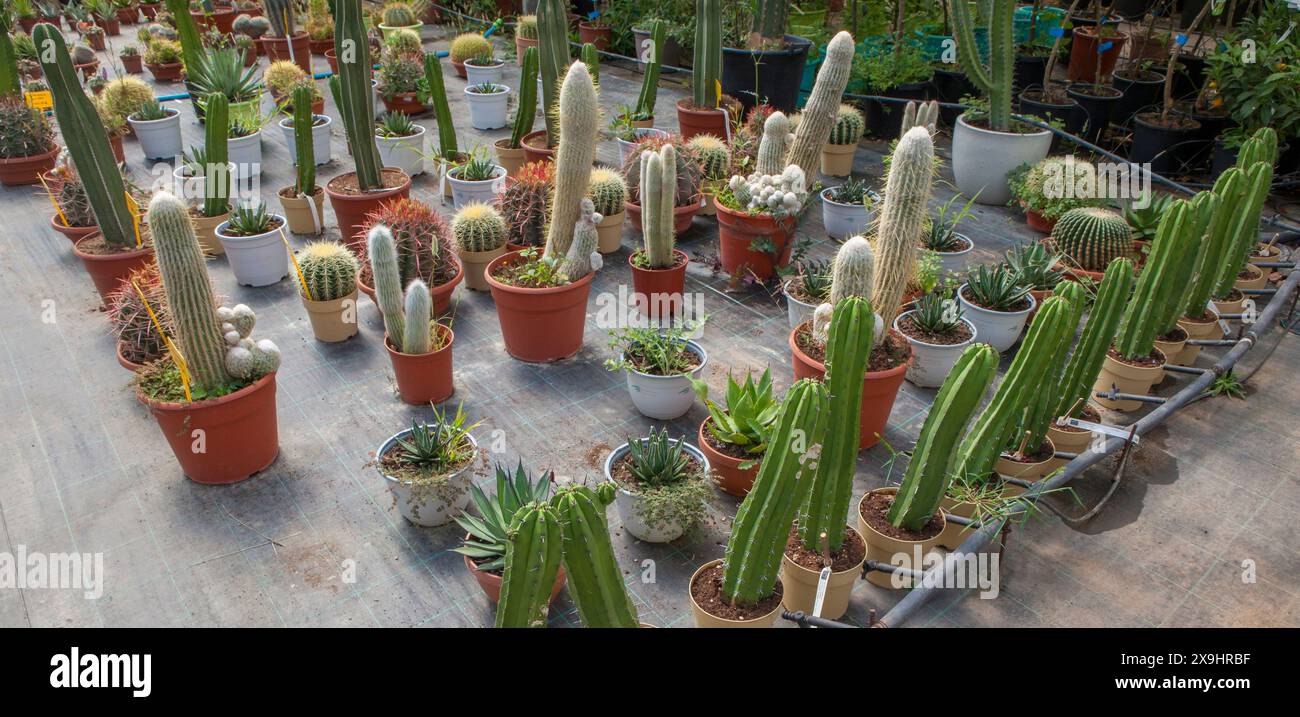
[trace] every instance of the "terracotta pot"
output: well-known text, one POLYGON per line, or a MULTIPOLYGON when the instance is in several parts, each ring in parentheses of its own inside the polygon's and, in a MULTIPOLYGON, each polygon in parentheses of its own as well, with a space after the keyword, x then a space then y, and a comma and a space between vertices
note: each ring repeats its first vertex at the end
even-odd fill
POLYGON ((761 458, 761 453, 750 459, 738 459, 714 450, 705 439, 711 417, 706 417, 699 427, 698 434, 698 446, 708 459, 714 481, 722 491, 734 496, 743 497, 750 491, 758 471, 761 458), (753 461, 754 465, 745 469, 740 468, 741 463, 753 461))
POLYGON ((682 311, 684 288, 684 280, 689 258, 684 252, 674 249, 673 255, 677 264, 669 269, 648 269, 635 266, 633 259, 640 251, 628 256, 628 263, 631 268, 634 291, 633 302, 637 304, 643 314, 652 318, 677 315, 682 311))
MULTIPOLYGON (((88 45, 95 51, 106 51, 106 41, 103 33, 85 36, 88 45)), ((80 64, 76 67, 82 67, 80 64)))
POLYGON ((779 221, 768 215, 750 215, 730 209, 720 204, 716 204, 719 229, 720 259, 723 269, 734 276, 751 274, 760 281, 765 281, 775 274, 777 268, 788 266, 793 245, 795 222, 790 218, 779 221), (761 237, 768 237, 780 253, 775 258, 770 254, 751 249, 752 242, 761 237))
POLYGON ((696 570, 688 584, 688 596, 691 600, 692 613, 696 627, 705 628, 768 628, 773 626, 777 616, 783 608, 779 603, 772 611, 759 617, 747 620, 733 620, 717 617, 705 611, 696 602, 691 594, 691 588, 701 574, 706 570, 721 563, 721 559, 716 559, 705 564, 696 570))
POLYGON ((1024 209, 1025 218, 1028 226, 1036 231, 1046 234, 1050 234, 1056 223, 1055 219, 1050 220, 1046 218, 1040 213, 1034 210, 1024 209))
POLYGON ((330 343, 345 341, 358 333, 358 324, 356 307, 357 291, 355 290, 347 296, 339 299, 323 301, 309 300, 300 294, 300 298, 307 312, 316 339, 323 342, 330 343))
POLYGON ((517 65, 522 66, 523 58, 528 47, 537 47, 539 43, 539 38, 534 38, 530 39, 522 38, 516 35, 515 38, 517 65))
POLYGON ((119 58, 125 70, 131 74, 139 74, 143 72, 143 58, 141 54, 127 55, 124 54, 119 56, 119 58))
POLYGON ((40 176, 54 168, 60 148, 56 143, 49 151, 28 157, 19 157, 8 159, 0 159, 0 184, 7 186, 18 186, 38 184, 40 180, 40 176))
POLYGON ((157 421, 185 475, 195 482, 203 484, 227 484, 241 481, 269 467, 278 456, 278 435, 275 374, 271 372, 254 383, 226 396, 189 403, 157 402, 137 392, 137 399, 148 408, 157 421), (202 432, 204 451, 195 451, 196 431, 202 432))
MULTIPOLYGON (((954 551, 972 532, 968 527, 949 520, 945 517, 945 527, 938 537, 938 545, 954 551)), ((946 495, 941 498, 940 509, 946 513, 969 519, 973 519, 976 507, 972 503, 956 501, 946 495)))
POLYGON ((179 63, 156 64, 146 64, 147 68, 157 82, 165 82, 174 81, 180 79, 183 68, 183 63, 179 63))
MULTIPOLYGON (((820 573, 802 566, 791 560, 787 554, 782 554, 781 579, 784 590, 781 603, 786 609, 812 615, 818 588, 820 573)), ((863 560, 847 569, 830 573, 820 616, 829 619, 838 619, 846 613, 853 588, 859 578, 865 558, 865 553, 863 560)), ((852 527, 845 525, 846 531, 852 531, 861 537, 861 533, 852 527)))
MULTIPOLYGON (((862 505, 869 495, 881 493, 896 494, 898 490, 895 486, 868 491, 859 502, 857 508, 857 529, 867 543, 867 560, 888 564, 899 565, 905 569, 923 571, 925 566, 915 564, 914 551, 919 546, 923 560, 938 545, 943 532, 941 531, 931 538, 919 541, 902 540, 884 535, 873 528, 862 518, 862 505)), ((911 587, 913 580, 907 577, 900 577, 898 586, 894 586, 894 577, 892 573, 871 570, 866 577, 867 581, 879 587, 893 589, 911 587)), ((947 521, 940 512, 944 530, 947 526, 947 521)))
MULTIPOLYGON (((1109 391, 1114 383, 1119 392, 1138 395, 1148 395, 1152 386, 1163 376, 1163 366, 1167 357, 1160 353, 1160 364, 1152 367, 1133 366, 1117 360, 1107 354, 1099 375, 1093 385, 1093 392, 1109 391)), ((1142 407, 1144 403, 1134 400, 1113 400, 1097 397, 1093 397, 1099 404, 1108 408, 1124 412, 1134 411, 1142 407)))
POLYGON ((329 67, 332 74, 337 74, 338 72, 336 51, 332 47, 324 51, 324 55, 327 61, 329 67))
MULTIPOLYGON (((40 18, 35 17, 31 18, 17 18, 20 26, 24 33, 31 35, 33 28, 40 22, 50 21, 48 18, 40 18)), ((52 24, 59 25, 57 17, 52 24)))
POLYGON ((125 159, 123 143, 123 135, 117 134, 109 137, 110 148, 118 164, 121 165, 125 163, 125 159))
POLYGON ((116 358, 120 366, 130 371, 135 372, 144 367, 145 365, 131 361, 124 356, 123 349, 123 342, 119 339, 116 344, 116 358))
POLYGON ((99 66, 99 61, 96 59, 89 63, 74 65, 75 69, 81 72, 84 78, 88 78, 92 77, 97 73, 99 66))
POLYGON ((326 52, 333 49, 333 38, 320 39, 322 40, 309 39, 309 47, 312 54, 319 55, 325 55, 326 52))
POLYGON ((485 277, 484 272, 488 264, 508 251, 505 245, 493 250, 480 252, 457 250, 464 270, 466 287, 475 291, 488 291, 490 287, 485 277))
POLYGON ((612 28, 604 25, 595 25, 586 21, 578 23, 578 30, 581 43, 589 43, 594 45, 598 51, 602 51, 606 50, 612 37, 612 28))
POLYGON ((424 114, 429 108, 419 101, 416 92, 406 92, 404 93, 397 93, 390 98, 381 95, 381 100, 388 113, 400 112, 412 117, 424 114))
POLYGON ((153 257, 154 251, 151 246, 105 255, 90 254, 83 251, 80 246, 99 236, 98 230, 77 241, 74 245, 74 253, 85 265, 86 271, 106 304, 111 293, 137 269, 144 267, 153 257))
POLYGON ((156 16, 161 5, 161 3, 142 3, 138 5, 139 9, 146 19, 151 20, 155 19, 156 16))
POLYGON ((278 195, 288 223, 289 231, 294 234, 315 235, 321 234, 325 229, 324 200, 324 190, 318 186, 310 197, 287 194, 295 191, 295 187, 288 187, 280 191, 278 195))
MULTIPOLYGON (((1222 339, 1224 334, 1222 328, 1216 318, 1205 321, 1194 320, 1184 316, 1178 320, 1177 324, 1187 332, 1189 339, 1205 340, 1210 339, 1222 339)), ((1171 362, 1175 365, 1190 366, 1194 363, 1202 348, 1200 345, 1185 344, 1178 356, 1171 362)))
POLYGON ((98 227, 94 225, 86 227, 71 227, 64 224, 57 213, 51 216, 50 223, 52 228, 65 236, 75 244, 79 240, 93 233, 98 232, 98 227))
POLYGON ((409 405, 423 405, 431 403, 440 403, 451 397, 454 392, 452 362, 453 332, 444 325, 438 325, 437 330, 441 333, 444 344, 440 349, 424 354, 408 354, 397 351, 386 337, 385 346, 391 360, 401 400, 409 405))
POLYGON ((842 145, 827 143, 822 146, 820 157, 820 167, 821 173, 828 176, 843 177, 849 176, 852 171, 855 154, 858 147, 857 143, 842 145))
POLYGON ((210 16, 202 12, 189 12, 201 31, 205 27, 214 27, 224 34, 230 34, 236 14, 234 8, 223 8, 219 7, 214 9, 210 16))
POLYGON ((521 140, 521 145, 524 151, 525 163, 541 161, 552 161, 556 150, 546 147, 546 130, 538 130, 525 135, 521 140))
POLYGON ((518 170, 522 167, 525 162, 525 151, 522 147, 518 148, 510 148, 508 145, 511 139, 507 138, 495 140, 494 145, 498 159, 498 164, 507 170, 507 176, 514 176, 518 170))
MULTIPOLYGON (((457 274, 447 281, 430 288, 432 303, 432 312, 435 316, 446 312, 450 307, 450 298, 455 288, 461 281, 464 276, 463 266, 457 261, 457 274)), ((378 305, 374 288, 365 284, 359 274, 356 282, 358 289, 372 300, 378 309, 378 305)))
POLYGON ((355 177, 355 172, 341 174, 330 181, 324 188, 345 243, 356 252, 357 246, 365 239, 357 235, 368 228, 367 215, 378 209, 381 204, 409 197, 411 185, 410 178, 399 170, 387 168, 382 171, 385 178, 400 177, 401 181, 398 186, 362 194, 345 193, 335 188, 344 178, 355 177))
POLYGON ((626 215, 626 211, 621 211, 616 214, 604 216, 601 222, 597 224, 598 241, 597 251, 602 254, 612 253, 621 249, 622 228, 626 215))
MULTIPOLYGON (((102 36, 120 36, 120 21, 115 17, 111 18, 97 19, 93 23, 105 31, 102 36)), ((101 50, 104 48, 96 48, 101 50)))
MULTIPOLYGON (((675 207, 673 211, 673 229, 674 235, 679 235, 689 229, 694 217, 699 211, 701 204, 697 201, 679 207, 675 207)), ((641 206, 625 200, 625 212, 632 225, 639 231, 641 227, 641 206)))
POLYGON ((1074 28, 1067 74, 1067 78, 1072 82, 1094 82, 1099 72, 1101 76, 1108 77, 1113 74, 1116 62, 1125 43, 1128 39, 1128 34, 1118 33, 1099 39, 1095 28, 1085 26, 1074 28), (1099 43, 1111 43, 1111 47, 1098 56, 1097 50, 1099 43))
POLYGON ((464 62, 457 61, 453 59, 449 58, 449 62, 453 68, 457 76, 463 79, 467 79, 467 74, 465 69, 464 62))
POLYGON ((275 37, 262 37, 258 41, 262 54, 268 57, 271 62, 283 60, 291 60, 310 76, 313 72, 311 65, 311 47, 306 31, 300 30, 293 35, 291 39, 275 37), (290 51, 292 43, 292 56, 290 51))
MULTIPOLYGON (((1031 483, 1036 482, 1052 472, 1054 460, 1055 447, 1047 437, 1052 456, 1037 462, 1028 462, 1016 461, 1003 454, 999 455, 994 465, 994 471, 1003 478, 1013 478, 1031 483)), ((1025 492, 1025 488, 1009 483, 1005 486, 1005 494, 1012 496, 1019 495, 1025 492)))
POLYGON ((191 212, 191 221, 194 226, 197 239, 204 254, 210 256, 223 255, 225 251, 224 247, 216 234, 216 228, 229 219, 230 212, 228 211, 211 218, 191 212))
POLYGON ((134 7, 129 7, 127 8, 119 8, 115 10, 117 20, 119 24, 134 24, 138 18, 138 10, 134 7))
POLYGON ((523 288, 506 285, 493 278, 492 273, 496 267, 520 262, 520 253, 512 252, 497 258, 489 264, 485 273, 496 306, 506 350, 512 356, 525 362, 550 362, 570 357, 581 351, 585 324, 587 301, 594 272, 561 287, 547 288, 523 288))
MULTIPOLYGON (((883 371, 874 372, 868 371, 864 374, 862 403, 860 414, 860 449, 868 448, 877 444, 886 427, 894 403, 907 371, 914 358, 910 354, 908 360, 899 366, 883 371)), ((791 331, 788 340, 793 356, 794 375, 796 379, 810 378, 821 380, 825 374, 824 364, 806 355, 797 345, 796 336, 805 323, 791 331)))
MULTIPOLYGON (((479 570, 468 556, 463 556, 467 568, 487 597, 494 603, 499 603, 502 578, 501 576, 479 570)), ((566 573, 562 564, 558 570, 553 588, 551 593, 550 602, 554 602, 566 582, 566 573)))
POLYGON ((695 109, 691 107, 692 101, 688 99, 680 99, 676 104, 681 136, 683 143, 698 134, 709 134, 721 139, 727 139, 727 113, 719 109, 695 109))

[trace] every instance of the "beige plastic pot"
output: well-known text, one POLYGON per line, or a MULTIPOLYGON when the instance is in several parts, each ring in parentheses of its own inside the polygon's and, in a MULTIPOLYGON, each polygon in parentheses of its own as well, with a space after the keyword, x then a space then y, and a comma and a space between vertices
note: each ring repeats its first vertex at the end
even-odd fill
POLYGON ((848 177, 851 173, 855 154, 858 147, 856 142, 852 144, 840 145, 828 143, 823 145, 820 157, 820 170, 823 175, 838 177, 848 177))
MULTIPOLYGON (((816 596, 820 573, 797 564, 786 555, 782 555, 781 580, 784 590, 781 603, 789 610, 812 614, 816 596)), ((831 573, 820 614, 822 618, 837 619, 843 616, 847 610, 853 587, 860 575, 865 555, 863 560, 845 570, 831 573)), ((861 537, 861 533, 847 524, 845 528, 861 537)))
POLYGON ((466 285, 469 289, 477 291, 489 291, 490 287, 484 273, 488 264, 498 257, 506 253, 507 247, 503 245, 497 249, 480 252, 462 250, 458 250, 464 272, 466 285))
MULTIPOLYGON (((873 490, 864 495, 857 505, 858 531, 864 538, 867 544, 867 559, 886 564, 896 565, 909 570, 922 571, 925 566, 916 564, 915 557, 916 549, 919 545, 922 560, 938 546, 942 530, 933 537, 920 541, 901 540, 887 536, 870 527, 862 517, 862 505, 869 495, 884 493, 897 494, 896 486, 873 490)), ((867 581, 879 587, 891 589, 912 587, 912 578, 900 576, 895 586, 893 573, 873 571, 867 574, 867 581)), ((944 529, 948 525, 940 513, 944 529)))
POLYGON ((691 598, 692 611, 696 628, 765 628, 772 627, 778 614, 782 608, 780 603, 770 612, 759 617, 747 620, 733 620, 717 617, 707 612, 699 606, 691 594, 690 588, 704 571, 722 562, 719 558, 702 565, 693 575, 688 584, 688 594, 691 598))
MULTIPOLYGON (((1093 389, 1094 393, 1102 391, 1109 391, 1113 385, 1122 393, 1145 395, 1149 393, 1151 388, 1163 375, 1163 367, 1166 360, 1165 354, 1160 354, 1160 364, 1152 367, 1134 366, 1119 361, 1107 355, 1093 389)), ((1096 397, 1097 402, 1105 407, 1124 412, 1135 411, 1143 405, 1139 400, 1114 400, 1096 397)))
POLYGON ((309 300, 300 294, 302 302, 307 311, 315 337, 321 342, 334 343, 344 341, 358 333, 357 309, 357 301, 358 292, 354 289, 349 295, 336 300, 318 301, 309 300))
POLYGON ((602 221, 597 224, 598 242, 597 249, 599 253, 606 254, 618 251, 621 247, 622 228, 626 214, 624 209, 615 214, 603 217, 602 221))

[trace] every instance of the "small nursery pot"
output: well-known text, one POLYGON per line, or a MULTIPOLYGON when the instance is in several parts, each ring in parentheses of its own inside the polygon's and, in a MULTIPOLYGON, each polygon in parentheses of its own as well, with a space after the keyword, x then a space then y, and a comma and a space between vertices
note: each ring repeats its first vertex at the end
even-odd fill
POLYGON ((506 253, 507 247, 504 245, 492 250, 480 252, 467 251, 458 249, 458 255, 462 264, 467 288, 477 291, 489 291, 490 287, 485 277, 485 269, 492 261, 506 253))
POLYGON ((720 259, 723 270, 734 276, 743 276, 751 273, 758 281, 765 281, 775 273, 776 269, 788 265, 792 249, 795 224, 790 218, 778 220, 770 215, 751 215, 733 210, 720 204, 716 204, 719 229, 720 259), (768 238, 778 251, 776 256, 752 248, 753 242, 761 238, 768 238))
POLYGON ((980 341, 988 344, 1000 353, 1009 349, 1018 341, 1030 314, 1034 311, 1037 305, 1031 294, 1025 296, 1030 306, 1019 311, 1012 312, 994 311, 975 305, 965 298, 966 283, 958 289, 958 298, 966 319, 975 327, 980 341))
POLYGON ((697 109, 691 106, 693 102, 688 98, 677 100, 676 106, 681 138, 684 143, 697 134, 710 134, 719 138, 727 138, 727 132, 728 112, 722 108, 714 109, 697 109))
POLYGON ((507 137, 495 141, 493 145, 496 151, 498 160, 498 164, 506 169, 507 175, 513 177, 524 164, 525 156, 523 147, 515 148, 508 147, 511 139, 507 137))
POLYGON ((52 228, 56 231, 62 234, 75 244, 79 240, 100 230, 97 225, 93 225, 85 227, 75 227, 64 224, 58 213, 51 215, 50 223, 52 228))
POLYGON ((1006 133, 975 127, 968 123, 963 114, 957 121, 952 142, 952 166, 955 182, 961 194, 973 197, 977 195, 976 202, 988 205, 1004 205, 1012 197, 1006 176, 1023 164, 1035 165, 1047 156, 1053 136, 1051 131, 1045 130, 1023 134, 1015 132, 1006 133))
POLYGON ((941 386, 962 353, 980 337, 974 324, 964 318, 960 320, 971 330, 971 337, 962 343, 949 345, 928 343, 912 337, 899 328, 901 319, 916 312, 910 309, 896 317, 893 326, 910 344, 913 352, 913 359, 905 374, 906 380, 919 387, 932 388, 941 386))
MULTIPOLYGON (((783 607, 779 601, 770 613, 754 618, 745 620, 735 620, 718 617, 704 610, 695 600, 691 592, 691 588, 705 571, 722 563, 722 559, 716 559, 701 566, 692 576, 688 584, 688 594, 691 598, 691 604, 694 623, 697 628, 769 628, 773 626, 778 615, 782 611, 783 607)), ((778 577, 777 584, 784 589, 778 577)))
POLYGON ((622 228, 626 215, 626 210, 603 217, 597 225, 598 240, 597 251, 602 254, 617 252, 621 247, 622 228))
MULTIPOLYGON (((783 552, 781 568, 781 580, 784 590, 781 603, 788 610, 812 614, 818 588, 820 573, 795 563, 783 552)), ((861 568, 866 559, 864 554, 863 560, 849 568, 830 573, 820 616, 827 619, 838 619, 846 613, 853 588, 861 574, 861 568)), ((846 531, 850 531, 862 538, 861 532, 846 524, 846 531)))
POLYGON ((869 226, 874 212, 872 208, 860 203, 852 204, 841 203, 830 198, 830 194, 834 191, 835 187, 828 187, 821 192, 823 221, 827 233, 830 237, 841 240, 864 233, 869 226))
MULTIPOLYGON (((393 496, 399 512, 410 523, 423 527, 436 527, 449 523, 468 505, 470 498, 469 488, 476 459, 472 460, 447 478, 450 495, 438 495, 439 491, 430 490, 412 491, 412 483, 400 481, 396 478, 383 473, 379 459, 394 447, 398 440, 403 440, 409 435, 411 429, 407 428, 393 435, 384 442, 376 453, 376 466, 393 496)), ((476 456, 480 450, 473 436, 466 434, 476 456)))
POLYGON ((966 235, 959 232, 953 234, 966 242, 966 248, 955 252, 935 252, 939 259, 942 271, 960 274, 965 269, 974 247, 974 242, 966 235))
POLYGON ((409 405, 421 405, 444 402, 454 394, 452 355, 454 335, 451 329, 439 324, 436 329, 442 334, 443 345, 440 349, 422 354, 409 354, 397 351, 390 339, 385 339, 385 347, 391 360, 401 400, 409 405))
MULTIPOLYGON (((1177 341, 1170 341, 1162 340, 1162 337, 1157 337, 1154 341, 1154 347, 1166 356, 1168 363, 1172 363, 1176 357, 1180 355, 1185 348, 1188 337, 1185 330, 1181 329, 1175 329, 1175 335, 1182 335, 1177 341)), ((1162 369, 1159 378, 1155 381, 1156 385, 1163 381, 1167 373, 1162 369)))
MULTIPOLYGON (((612 472, 614 466, 629 450, 629 443, 624 443, 612 451, 607 457, 604 464, 604 475, 606 480, 612 482, 617 489, 615 505, 625 529, 633 536, 642 541, 653 543, 668 543, 682 536, 690 526, 684 524, 677 520, 667 520, 655 525, 648 525, 643 516, 642 497, 631 492, 614 480, 612 472)), ((705 475, 710 471, 710 465, 706 456, 697 448, 681 439, 670 439, 675 443, 682 443, 684 451, 697 461, 705 475)))
MULTIPOLYGON (((1201 340, 1210 339, 1221 339, 1224 333, 1216 317, 1207 321, 1203 320, 1194 320, 1185 316, 1179 319, 1177 323, 1188 334, 1188 338, 1201 340)), ((1201 345, 1185 344, 1178 356, 1170 361, 1173 365, 1189 366, 1194 363, 1202 348, 1201 345)))
MULTIPOLYGON (((1044 440, 1049 444, 1049 457, 1041 461, 1031 462, 1016 461, 1004 454, 999 455, 994 465, 994 471, 1003 478, 1012 478, 1032 483, 1041 479, 1053 471, 1054 456, 1056 448, 1049 437, 1044 440)), ((1023 493, 1026 489, 1013 484, 1007 484, 1004 489, 1008 495, 1018 495, 1023 493)))
POLYGON ((424 147, 427 131, 424 126, 415 125, 417 132, 413 135, 401 137, 386 137, 376 134, 375 139, 382 165, 388 167, 397 167, 410 177, 425 173, 424 147))
MULTIPOLYGON (((897 487, 887 487, 873 490, 866 493, 857 505, 858 531, 867 543, 867 559, 916 571, 924 571, 924 564, 915 564, 915 550, 919 548, 922 560, 937 547, 942 534, 942 530, 932 537, 921 540, 904 540, 884 535, 872 528, 862 516, 863 505, 869 496, 876 494, 897 494, 897 487)), ((879 587, 893 589, 912 587, 913 580, 909 577, 899 576, 897 586, 894 581, 894 574, 880 571, 872 571, 866 575, 867 581, 879 587)), ((945 529, 948 524, 940 509, 941 522, 945 529)))
POLYGON ((1243 271, 1248 274, 1248 278, 1238 278, 1234 283, 1234 288, 1244 291, 1264 289, 1268 283, 1268 274, 1265 270, 1248 263, 1243 271))
POLYGON ((245 137, 229 139, 227 143, 229 161, 233 166, 232 181, 239 182, 244 182, 261 174, 262 153, 261 146, 261 131, 259 130, 245 137))
MULTIPOLYGON (((502 580, 502 576, 480 570, 468 556, 463 556, 467 569, 492 603, 499 603, 502 580)), ((566 583, 566 573, 562 564, 558 569, 549 602, 553 603, 566 583)), ((467 534, 466 539, 470 538, 467 534)))
MULTIPOLYGON (((1058 426, 1054 420, 1047 430, 1047 437, 1057 451, 1080 455, 1088 450, 1093 439, 1093 435, 1091 431, 1068 427, 1058 426)), ((1052 472, 1066 464, 1068 460, 1064 458, 1054 457, 1048 461, 1047 472, 1052 472)))
MULTIPOLYGON (((1108 354, 1105 358, 1102 368, 1093 386, 1094 393, 1111 390, 1113 384, 1119 392, 1137 395, 1147 395, 1153 385, 1163 377, 1163 367, 1168 359, 1155 348, 1160 364, 1153 366, 1134 366, 1116 359, 1108 354)), ((1099 404, 1105 407, 1124 412, 1136 411, 1143 406, 1142 402, 1134 400, 1114 400, 1098 397, 1093 397, 1099 404)))
POLYGON ((285 214, 290 232, 295 234, 320 235, 325 229, 324 201, 324 190, 317 186, 311 196, 295 195, 296 189, 291 186, 283 189, 277 194, 285 214))
POLYGON ((423 23, 404 26, 391 26, 380 23, 376 25, 380 30, 384 40, 388 39, 402 30, 409 30, 414 32, 418 35, 423 27, 423 23))
MULTIPOLYGON (((670 136, 668 132, 652 127, 646 127, 633 129, 633 134, 638 140, 645 137, 651 137, 666 138, 670 136)), ((620 157, 620 166, 626 164, 628 157, 636 143, 625 140, 620 137, 615 137, 616 143, 619 149, 620 157)))
MULTIPOLYGON (((409 197, 411 184, 410 177, 396 168, 388 168, 381 172, 388 179, 400 178, 400 184, 376 191, 361 194, 341 189, 350 177, 355 183, 355 171, 339 175, 330 180, 324 188, 333 210, 344 242, 351 248, 362 242, 365 238, 356 236, 368 227, 367 215, 377 210, 382 204, 409 197)), ((389 180, 385 185, 395 183, 389 180)))
POLYGON ((539 43, 539 38, 525 38, 515 35, 516 55, 516 64, 522 66, 523 62, 523 58, 528 47, 537 47, 539 43))
POLYGON ((841 177, 848 177, 852 172, 854 157, 858 146, 856 142, 852 144, 839 145, 830 143, 823 144, 820 156, 820 165, 821 173, 828 176, 841 177))
POLYGON ((258 287, 276 284, 290 273, 288 254, 280 230, 288 224, 284 216, 272 214, 274 218, 279 220, 280 225, 265 233, 253 236, 233 236, 227 233, 229 229, 229 219, 216 227, 215 233, 225 250, 231 268, 238 283, 242 285, 258 287))
POLYGON ((0 159, 0 184, 7 186, 21 186, 37 184, 41 175, 53 169, 56 163, 61 148, 55 143, 51 149, 42 153, 25 157, 18 157, 6 159, 0 159))
MULTIPOLYGON (((865 449, 877 444, 884 432, 894 403, 904 380, 908 368, 915 359, 913 354, 904 364, 882 371, 866 371, 863 377, 863 394, 860 412, 859 449, 865 449)), ((810 378, 821 380, 825 374, 825 365, 806 354, 798 347, 797 336, 801 327, 796 327, 789 335, 788 342, 792 351, 793 372, 796 379, 810 378)), ((877 315, 876 328, 881 331, 881 321, 877 315)))
POLYGON ((180 79, 183 69, 183 63, 178 62, 176 63, 154 64, 146 64, 146 67, 153 77, 155 81, 161 83, 172 82, 180 79))
POLYGON ((163 110, 169 114, 164 119, 143 121, 128 117, 127 121, 139 141, 141 150, 146 159, 168 159, 182 155, 183 150, 180 123, 180 112, 174 108, 168 107, 163 110))
POLYGON ((465 98, 468 104, 471 124, 475 129, 484 130, 498 129, 507 126, 507 108, 510 88, 501 84, 492 84, 494 91, 490 93, 471 92, 472 86, 464 89, 465 98))
MULTIPOLYGON (((687 413, 694 403, 694 392, 690 378, 685 375, 662 376, 645 373, 631 369, 625 369, 627 385, 632 401, 638 412, 647 417, 660 420, 673 420, 687 413)), ((707 354, 695 341, 686 341, 687 348, 699 358, 700 365, 689 373, 697 379, 707 362, 707 354)))
POLYGON ((1266 275, 1275 270, 1270 267, 1259 266, 1260 263, 1264 263, 1280 261, 1282 256, 1282 250, 1279 246, 1259 243, 1248 257, 1248 264, 1262 270, 1266 275))
POLYGON ((521 146, 524 151, 525 163, 544 161, 553 161, 555 149, 547 146, 546 130, 538 130, 525 135, 521 140, 521 146))
POLYGON ((664 269, 651 269, 639 267, 632 260, 641 252, 634 252, 628 259, 632 274, 634 292, 633 301, 638 305, 642 314, 654 318, 665 316, 674 316, 681 312, 683 304, 684 280, 689 258, 683 251, 673 249, 674 266, 664 269))
POLYGON ((788 321, 792 330, 804 323, 812 320, 818 304, 807 303, 793 296, 789 290, 792 279, 786 281, 782 288, 787 304, 788 321))
POLYGON ((698 446, 708 459, 712 470, 711 474, 715 483, 722 491, 734 496, 743 498, 751 490, 763 454, 755 454, 752 458, 739 459, 715 450, 705 438, 712 417, 707 417, 700 425, 697 435, 698 446), (745 463, 754 463, 749 467, 743 469, 739 467, 745 463))
POLYGON ((454 208, 458 209, 467 204, 477 202, 491 204, 504 187, 504 181, 507 174, 506 169, 496 164, 493 178, 485 180, 471 181, 458 178, 458 174, 464 168, 460 167, 454 167, 447 172, 447 181, 450 185, 454 208))
POLYGON ((464 63, 467 84, 471 86, 479 84, 497 84, 502 83, 504 62, 498 60, 494 65, 478 65, 468 62, 464 63))
POLYGON ((496 267, 520 261, 520 252, 510 252, 495 259, 486 267, 485 276, 495 302, 505 348, 510 355, 522 361, 540 363, 568 358, 581 351, 585 326, 587 301, 594 272, 563 286, 548 288, 526 288, 507 285, 491 277, 496 267))
MULTIPOLYGON (((947 519, 945 514, 945 527, 938 537, 938 545, 951 551, 956 549, 971 534, 972 529, 947 519)), ((957 501, 945 495, 941 498, 940 509, 945 513, 968 519, 974 519, 975 508, 974 504, 962 501, 957 501)))
POLYGON ((307 312, 316 339, 323 342, 330 343, 345 341, 358 333, 357 306, 357 292, 355 288, 348 296, 339 299, 322 301, 309 300, 300 294, 300 298, 307 312))
POLYGON ((258 379, 252 384, 225 396, 187 403, 154 401, 137 390, 137 398, 156 419, 185 476, 200 484, 230 484, 246 479, 270 466, 278 456, 278 435, 275 372, 258 379), (203 435, 205 451, 194 451, 194 435, 203 435))
POLYGON ((128 251, 109 254, 93 254, 83 251, 82 247, 99 238, 100 233, 97 227, 95 232, 88 234, 74 244, 74 253, 82 262, 94 285, 104 302, 108 303, 108 296, 137 269, 142 268, 153 259, 154 253, 152 246, 146 246, 128 251))
POLYGON ((191 212, 190 217, 195 229, 197 239, 205 255, 212 256, 224 255, 225 249, 216 235, 216 228, 229 218, 230 212, 226 211, 212 218, 203 216, 199 213, 191 212))
MULTIPOLYGON (((313 122, 322 117, 325 121, 312 127, 312 146, 315 165, 321 165, 331 161, 330 132, 333 122, 331 117, 317 114, 313 116, 313 122)), ((279 121, 278 125, 282 131, 292 162, 297 165, 297 150, 292 122, 292 118, 286 118, 279 121)))
POLYGON ((1026 208, 1022 206, 1027 224, 1030 228, 1041 233, 1050 235, 1056 224, 1056 219, 1048 219, 1040 212, 1026 208))

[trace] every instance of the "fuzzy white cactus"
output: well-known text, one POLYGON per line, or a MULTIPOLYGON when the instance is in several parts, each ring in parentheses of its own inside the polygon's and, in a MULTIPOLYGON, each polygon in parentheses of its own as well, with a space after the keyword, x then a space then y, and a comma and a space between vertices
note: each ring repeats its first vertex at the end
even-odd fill
POLYGON ((801 168, 796 165, 789 165, 779 174, 763 174, 756 172, 746 177, 736 175, 731 178, 728 185, 740 206, 747 210, 771 214, 779 218, 795 214, 802 208, 808 197, 805 174, 801 168))

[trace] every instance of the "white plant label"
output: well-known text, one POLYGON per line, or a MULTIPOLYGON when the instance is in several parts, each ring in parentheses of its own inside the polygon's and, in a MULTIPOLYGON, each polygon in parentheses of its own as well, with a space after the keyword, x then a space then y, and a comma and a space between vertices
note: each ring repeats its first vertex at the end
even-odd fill
MULTIPOLYGON (((1127 428, 1095 423, 1075 418, 1070 418, 1065 421, 1066 426, 1088 430, 1094 433, 1099 433, 1116 437, 1123 439, 1129 439, 1129 433, 1131 429, 1127 428)), ((1136 445, 1140 442, 1140 437, 1135 433, 1131 437, 1131 442, 1136 445)))

